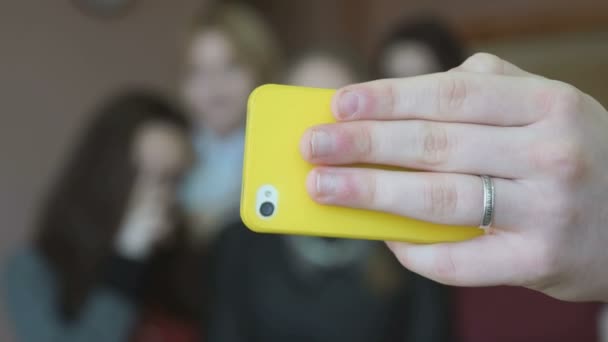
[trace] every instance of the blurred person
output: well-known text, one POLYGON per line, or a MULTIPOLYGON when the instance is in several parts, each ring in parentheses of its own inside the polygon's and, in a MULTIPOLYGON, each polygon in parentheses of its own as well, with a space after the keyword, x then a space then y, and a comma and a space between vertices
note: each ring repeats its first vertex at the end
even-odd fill
POLYGON ((409 77, 449 70, 458 66, 465 60, 467 54, 466 49, 455 33, 439 19, 431 17, 422 17, 417 19, 411 19, 396 27, 386 35, 377 49, 373 68, 377 78, 388 78, 409 77))
POLYGON ((181 177, 191 160, 191 148, 188 140, 189 124, 182 114, 154 93, 145 91, 132 91, 111 99, 101 107, 77 145, 44 204, 34 241, 11 258, 5 270, 3 280, 8 313, 14 324, 17 340, 26 342, 57 341, 174 341, 187 342, 200 340, 200 320, 203 314, 203 281, 191 275, 199 273, 199 257, 191 254, 179 209, 175 202, 176 188, 181 177))
MULTIPOLYGON (((219 303, 214 308, 214 316, 210 328, 210 341, 336 341, 448 341, 449 332, 445 293, 440 285, 403 270, 384 246, 374 241, 283 235, 256 234, 241 226, 224 236, 219 243, 221 254, 216 299, 219 303)), ((312 87, 337 88, 365 78, 363 64, 348 49, 320 47, 298 56, 285 71, 284 83, 312 87)))
POLYGON ((284 71, 282 79, 283 83, 300 86, 321 88, 336 89, 348 84, 355 80, 361 80, 365 78, 367 74, 365 66, 356 53, 345 47, 337 46, 332 44, 332 46, 324 45, 308 49, 293 58, 284 71))
POLYGON ((223 226, 240 220, 239 210, 244 142, 244 125, 248 95, 256 86, 271 81, 278 64, 279 52, 273 33, 258 13, 244 4, 219 3, 195 21, 187 51, 185 76, 182 87, 183 99, 188 109, 195 119, 193 136, 197 160, 184 185, 181 197, 191 222, 198 236, 205 236, 205 241, 212 241, 223 226))

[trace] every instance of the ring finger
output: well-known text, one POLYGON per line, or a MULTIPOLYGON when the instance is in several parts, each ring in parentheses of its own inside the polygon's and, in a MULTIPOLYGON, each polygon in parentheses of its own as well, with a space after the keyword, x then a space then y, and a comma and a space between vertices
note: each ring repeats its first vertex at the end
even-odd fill
MULTIPOLYGON (((307 182, 307 189, 312 198, 318 203, 386 212, 421 220, 443 224, 473 226, 479 226, 483 209, 483 191, 481 179, 476 176, 460 174, 390 171, 373 169, 320 167, 313 170, 309 175, 307 182)), ((531 204, 521 199, 531 199, 534 194, 523 185, 515 181, 498 178, 493 178, 496 196, 494 222, 494 226, 505 228, 519 226, 528 216, 531 204)))

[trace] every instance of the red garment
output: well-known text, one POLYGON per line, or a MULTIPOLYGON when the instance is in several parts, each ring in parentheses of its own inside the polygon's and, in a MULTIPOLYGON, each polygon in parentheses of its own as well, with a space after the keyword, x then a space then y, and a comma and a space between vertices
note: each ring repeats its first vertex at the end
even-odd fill
POLYGON ((202 328, 195 324, 185 322, 159 312, 152 312, 145 315, 135 329, 133 337, 130 341, 137 342, 198 342, 203 341, 200 330, 202 328))
POLYGON ((491 288, 454 288, 454 314, 456 335, 460 342, 521 342, 525 341, 544 342, 562 341, 593 342, 598 341, 598 317, 601 305, 594 303, 570 303, 557 300, 540 293, 523 288, 507 287, 495 287, 491 288))

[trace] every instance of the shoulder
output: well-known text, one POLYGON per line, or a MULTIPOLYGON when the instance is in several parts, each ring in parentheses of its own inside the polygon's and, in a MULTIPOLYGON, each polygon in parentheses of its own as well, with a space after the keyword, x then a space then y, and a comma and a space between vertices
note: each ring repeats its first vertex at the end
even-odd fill
POLYGON ((35 284, 46 284, 53 279, 51 268, 42 255, 32 247, 28 246, 17 251, 9 257, 3 266, 2 273, 3 285, 10 290, 12 288, 17 288, 28 285, 26 283, 35 284))

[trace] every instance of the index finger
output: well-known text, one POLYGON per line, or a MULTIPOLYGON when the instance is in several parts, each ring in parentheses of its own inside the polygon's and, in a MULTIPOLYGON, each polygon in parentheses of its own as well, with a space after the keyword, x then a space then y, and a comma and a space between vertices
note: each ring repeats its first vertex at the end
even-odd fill
POLYGON ((400 79, 390 79, 380 80, 348 86, 339 90, 333 98, 332 107, 334 114, 338 120, 386 120, 417 119, 437 121, 469 123, 502 126, 524 126, 540 120, 550 106, 548 102, 552 93, 553 82, 531 77, 520 77, 472 72, 463 72, 453 71, 400 79))

